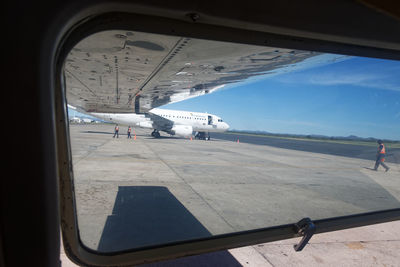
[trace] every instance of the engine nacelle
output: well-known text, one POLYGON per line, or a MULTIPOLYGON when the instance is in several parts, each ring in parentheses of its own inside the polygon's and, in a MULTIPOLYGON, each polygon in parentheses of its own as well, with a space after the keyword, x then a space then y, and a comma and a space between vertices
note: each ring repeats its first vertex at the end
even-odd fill
POLYGON ((192 126, 182 125, 174 125, 169 133, 173 135, 176 135, 184 137, 188 137, 192 135, 193 130, 192 126))
POLYGON ((152 130, 153 126, 153 122, 149 121, 141 121, 143 122, 138 122, 136 125, 142 128, 151 128, 152 130))

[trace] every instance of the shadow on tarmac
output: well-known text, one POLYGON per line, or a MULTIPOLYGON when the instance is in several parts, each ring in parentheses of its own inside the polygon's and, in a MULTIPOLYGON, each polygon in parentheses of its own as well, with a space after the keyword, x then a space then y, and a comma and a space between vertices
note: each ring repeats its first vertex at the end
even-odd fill
MULTIPOLYGON (((89 131, 82 131, 82 133, 97 134, 102 134, 113 135, 114 133, 114 132, 98 131, 93 131, 87 130, 89 131)), ((120 135, 122 135, 121 133, 120 135)))
POLYGON ((171 242, 179 241, 196 238, 210 237, 211 233, 182 205, 166 187, 154 186, 119 186, 112 214, 107 218, 98 247, 99 251, 106 252, 117 251, 171 242))
MULTIPOLYGON (((119 186, 113 210, 112 215, 108 217, 99 243, 98 250, 102 252, 108 252, 125 250, 144 246, 148 246, 165 243, 212 236, 208 230, 182 205, 166 187, 154 186, 119 186)), ((227 250, 199 255, 187 257, 156 263, 141 265, 150 267, 165 266, 230 266, 237 267, 242 266, 227 250)))
MULTIPOLYGON (((187 138, 178 137, 172 136, 161 136, 157 138, 153 137, 149 134, 136 134, 136 136, 140 136, 145 138, 146 139, 189 139, 187 138)), ((104 134, 113 136, 114 134, 114 132, 98 131, 92 131, 88 130, 90 131, 82 131, 82 133, 95 134, 104 134)), ((119 136, 125 136, 126 138, 127 134, 125 133, 119 133, 119 136)), ((132 135, 132 139, 135 134, 133 132, 132 135)))

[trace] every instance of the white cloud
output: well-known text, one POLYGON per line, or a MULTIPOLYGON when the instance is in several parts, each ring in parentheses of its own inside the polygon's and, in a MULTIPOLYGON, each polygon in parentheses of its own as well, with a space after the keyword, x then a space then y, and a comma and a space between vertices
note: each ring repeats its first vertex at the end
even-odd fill
POLYGON ((344 85, 348 85, 364 87, 380 89, 385 90, 400 91, 400 84, 392 82, 393 78, 392 73, 388 74, 377 74, 354 72, 355 73, 332 72, 325 72, 317 74, 311 74, 311 75, 299 73, 294 74, 288 77, 278 79, 280 82, 287 83, 308 84, 325 86, 344 85))
POLYGON ((371 77, 370 75, 356 74, 357 75, 351 74, 353 75, 347 74, 343 75, 334 73, 325 73, 321 75, 316 75, 312 76, 309 78, 309 82, 313 84, 326 85, 330 85, 351 84, 364 84, 376 79, 376 77, 371 77))
POLYGON ((384 75, 377 75, 354 73, 356 74, 330 73, 325 73, 323 74, 310 76, 308 79, 308 83, 316 85, 328 85, 326 86, 335 85, 349 85, 366 87, 373 88, 388 90, 400 91, 400 85, 391 83, 385 80, 389 80, 389 77, 385 77, 384 75))
POLYGON ((400 91, 400 82, 398 74, 400 70, 400 66, 391 64, 383 64, 380 62, 365 62, 364 65, 362 61, 357 64, 353 63, 346 65, 341 64, 337 65, 336 63, 353 59, 352 57, 334 58, 337 61, 332 60, 328 60, 327 61, 323 54, 321 57, 322 61, 326 63, 321 65, 316 64, 312 71, 301 72, 296 72, 278 77, 276 77, 276 80, 283 83, 287 83, 306 84, 326 86, 343 85, 348 85, 396 91, 400 91), (331 68, 320 68, 331 63, 334 63, 331 68))

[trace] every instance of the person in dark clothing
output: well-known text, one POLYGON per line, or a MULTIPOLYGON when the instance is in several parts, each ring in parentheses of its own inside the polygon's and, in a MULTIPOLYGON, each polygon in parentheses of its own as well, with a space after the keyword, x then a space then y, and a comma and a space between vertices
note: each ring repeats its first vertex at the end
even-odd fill
POLYGON ((376 172, 380 164, 381 165, 385 168, 385 172, 387 172, 390 168, 384 163, 385 159, 386 152, 385 147, 382 141, 380 140, 378 140, 377 143, 379 144, 378 149, 376 156, 376 161, 374 169, 376 172))
POLYGON ((127 133, 128 137, 126 138, 132 138, 131 135, 131 128, 132 127, 128 126, 128 130, 127 133))
POLYGON ((118 139, 119 137, 119 128, 118 123, 115 127, 114 135, 113 137, 114 139, 116 135, 118 139))

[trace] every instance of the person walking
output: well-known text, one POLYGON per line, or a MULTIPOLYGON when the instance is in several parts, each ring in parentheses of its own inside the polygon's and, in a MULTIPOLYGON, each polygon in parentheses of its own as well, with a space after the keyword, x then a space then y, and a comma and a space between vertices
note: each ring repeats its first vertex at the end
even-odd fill
POLYGON ((114 134, 113 138, 115 138, 116 135, 118 139, 119 137, 119 127, 117 123, 114 130, 114 134))
POLYGON ((381 165, 385 168, 385 172, 387 172, 390 168, 384 163, 385 159, 386 151, 385 146, 382 141, 383 140, 378 140, 377 143, 379 144, 378 149, 376 156, 376 161, 374 169, 376 172, 380 164, 381 165))
POLYGON ((131 128, 132 127, 128 126, 128 131, 127 132, 128 138, 127 136, 128 140, 130 138, 132 138, 131 135, 131 128))

